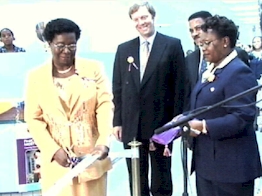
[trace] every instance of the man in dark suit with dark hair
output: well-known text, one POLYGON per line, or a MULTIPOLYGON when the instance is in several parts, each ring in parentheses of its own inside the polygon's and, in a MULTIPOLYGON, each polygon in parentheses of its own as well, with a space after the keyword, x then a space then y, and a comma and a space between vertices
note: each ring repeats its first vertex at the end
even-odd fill
MULTIPOLYGON (((193 53, 189 54, 185 59, 186 67, 186 74, 187 82, 188 86, 185 93, 186 100, 184 105, 185 111, 189 110, 189 101, 191 92, 195 85, 199 77, 201 70, 202 62, 204 61, 202 52, 199 48, 198 46, 200 41, 200 36, 202 32, 201 26, 205 23, 205 19, 212 16, 210 12, 204 11, 200 11, 193 14, 188 18, 189 28, 190 33, 195 45, 196 49, 193 53)), ((205 67, 202 68, 202 73, 205 69, 205 67)))
MULTIPOLYGON (((172 143, 168 147, 150 142, 155 129, 161 127, 183 111, 184 89, 184 53, 179 39, 166 36, 155 31, 154 21, 156 13, 153 7, 147 3, 133 5, 129 11, 129 15, 140 35, 136 38, 119 45, 117 51, 115 58, 113 76, 113 91, 115 108, 113 126, 114 124, 114 134, 118 140, 123 142, 124 148, 129 148, 128 143, 134 139, 134 138, 142 143, 140 147, 140 178, 141 196, 150 196, 150 192, 155 196, 172 196, 171 159, 169 149, 172 149, 172 143), (150 154, 151 170, 151 184, 150 189, 148 180, 149 158, 150 154)), ((130 178, 131 176, 131 163, 129 158, 127 162, 130 178)))

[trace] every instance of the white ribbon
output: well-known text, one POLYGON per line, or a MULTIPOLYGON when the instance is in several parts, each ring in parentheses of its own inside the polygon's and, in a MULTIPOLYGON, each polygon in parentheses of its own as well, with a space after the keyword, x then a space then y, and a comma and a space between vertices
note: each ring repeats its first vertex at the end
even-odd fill
MULTIPOLYGON (((99 156, 97 155, 86 155, 86 157, 60 179, 47 191, 45 193, 44 192, 42 196, 53 196, 57 195, 61 192, 63 188, 69 184, 72 179, 80 174, 85 171, 86 167, 87 168, 99 158, 99 156)), ((118 152, 109 153, 109 157, 111 158, 113 164, 117 163, 117 162, 123 158, 139 158, 139 156, 138 149, 127 149, 129 150, 125 150, 118 152)))
POLYGON ((71 180, 76 176, 77 176, 81 173, 94 162, 98 159, 99 156, 98 155, 90 156, 92 155, 87 155, 86 158, 85 158, 72 169, 67 173, 60 179, 47 191, 42 195, 45 196, 54 196, 60 193, 64 187, 70 183, 70 179, 71 180))

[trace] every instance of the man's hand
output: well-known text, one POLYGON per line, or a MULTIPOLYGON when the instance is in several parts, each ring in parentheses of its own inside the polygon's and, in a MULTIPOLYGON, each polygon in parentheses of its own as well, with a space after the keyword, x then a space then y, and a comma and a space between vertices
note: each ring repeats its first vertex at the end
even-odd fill
POLYGON ((106 146, 102 145, 97 145, 94 149, 91 154, 94 155, 99 155, 99 160, 103 160, 104 159, 108 156, 109 150, 110 149, 106 146))
POLYGON ((117 140, 121 142, 122 140, 122 126, 117 126, 113 128, 113 134, 117 140))
POLYGON ((60 148, 54 155, 53 158, 57 163, 63 167, 70 167, 71 162, 68 156, 68 155, 64 149, 60 148))

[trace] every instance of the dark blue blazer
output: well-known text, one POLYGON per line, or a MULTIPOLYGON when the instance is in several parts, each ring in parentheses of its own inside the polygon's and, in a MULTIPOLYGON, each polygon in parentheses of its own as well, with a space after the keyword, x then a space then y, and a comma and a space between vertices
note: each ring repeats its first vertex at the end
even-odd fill
POLYGON ((171 120, 175 116, 182 113, 184 98, 184 68, 185 70, 184 54, 181 43, 179 39, 170 37, 159 33, 157 33, 153 44, 142 81, 140 83, 139 39, 139 37, 119 45, 117 51, 115 58, 113 76, 113 89, 115 109, 113 123, 114 126, 122 126, 122 140, 126 143, 139 136, 142 139, 149 139, 153 134, 155 129, 160 127, 171 120), (134 62, 138 69, 134 66, 129 64, 127 60, 128 57, 133 57, 134 62))
MULTIPOLYGON (((208 130, 208 135, 202 134, 195 138, 193 148, 192 171, 196 170, 196 173, 206 179, 214 181, 229 183, 239 183, 248 181, 254 179, 262 175, 261 165, 257 142, 253 124, 255 118, 256 110, 255 105, 244 106, 256 102, 256 93, 252 93, 241 98, 227 103, 225 107, 220 107, 198 116, 198 119, 206 119, 208 130)), ((234 58, 228 65, 221 69, 217 69, 215 72, 216 79, 212 82, 202 83, 198 82, 192 92, 191 97, 191 110, 205 106, 212 105, 253 87, 257 85, 256 79, 250 68, 242 62, 239 58, 234 58)))

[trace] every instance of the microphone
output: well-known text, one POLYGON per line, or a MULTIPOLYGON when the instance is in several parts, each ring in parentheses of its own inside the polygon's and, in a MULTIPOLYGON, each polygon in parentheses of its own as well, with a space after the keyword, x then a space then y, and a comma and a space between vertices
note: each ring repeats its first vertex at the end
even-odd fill
POLYGON ((262 85, 259 85, 252 88, 235 95, 215 104, 204 108, 199 111, 192 113, 186 116, 183 116, 183 118, 179 118, 177 121, 173 121, 173 120, 167 123, 163 126, 159 128, 155 129, 154 133, 157 134, 159 134, 168 130, 171 128, 184 125, 189 121, 193 119, 197 116, 204 113, 209 111, 222 105, 233 100, 239 99, 240 98, 244 96, 253 92, 255 92, 261 88, 262 88, 262 85))
POLYGON ((174 127, 174 123, 175 123, 173 120, 167 123, 163 126, 159 128, 157 128, 154 132, 155 134, 159 134, 168 130, 174 127))
POLYGON ((177 121, 171 120, 171 121, 167 123, 163 126, 159 128, 155 129, 154 133, 156 134, 160 134, 172 128, 184 125, 186 125, 188 121, 194 119, 195 117, 195 116, 193 113, 192 115, 184 116, 181 117, 176 120, 177 121))

